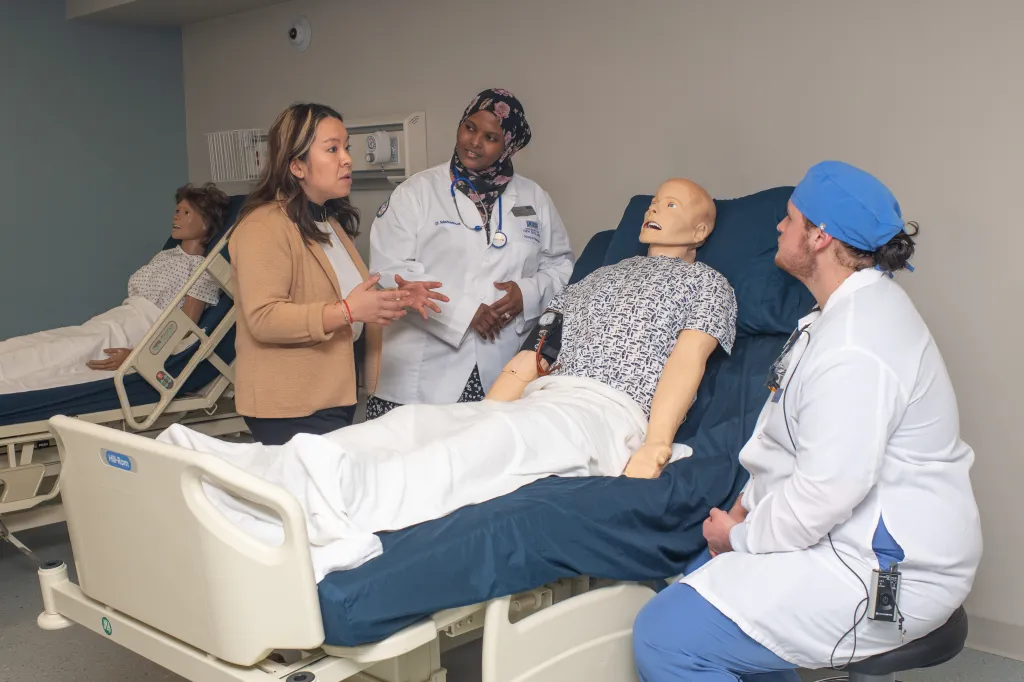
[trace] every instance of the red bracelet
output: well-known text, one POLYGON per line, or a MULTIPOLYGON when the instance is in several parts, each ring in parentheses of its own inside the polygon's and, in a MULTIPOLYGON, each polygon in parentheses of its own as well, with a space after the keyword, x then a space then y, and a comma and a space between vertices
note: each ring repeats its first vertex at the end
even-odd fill
POLYGON ((347 312, 348 319, 348 323, 351 325, 355 322, 351 312, 349 305, 345 299, 343 299, 342 302, 347 312))

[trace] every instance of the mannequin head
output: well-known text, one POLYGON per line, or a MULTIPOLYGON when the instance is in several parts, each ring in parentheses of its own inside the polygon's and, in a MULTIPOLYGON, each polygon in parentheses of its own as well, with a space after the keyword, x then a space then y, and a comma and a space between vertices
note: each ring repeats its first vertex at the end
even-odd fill
POLYGON ((703 244, 713 231, 716 217, 716 207, 710 195, 702 187, 687 179, 674 178, 664 182, 659 188, 646 213, 640 235, 640 242, 649 245, 649 256, 668 256, 682 258, 691 262, 695 261, 697 248, 703 244))
POLYGON ((176 205, 172 222, 171 237, 180 241, 181 249, 192 255, 203 255, 213 238, 223 230, 229 204, 229 197, 212 183, 207 183, 201 186, 185 185, 177 189, 175 196, 176 205))

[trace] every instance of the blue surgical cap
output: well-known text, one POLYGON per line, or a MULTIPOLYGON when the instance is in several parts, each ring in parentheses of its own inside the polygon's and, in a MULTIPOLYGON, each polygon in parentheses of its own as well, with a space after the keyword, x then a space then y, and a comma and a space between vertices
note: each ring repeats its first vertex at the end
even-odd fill
POLYGON ((873 252, 905 228, 900 206, 888 188, 874 176, 847 163, 836 161, 823 161, 811 167, 791 196, 791 201, 804 216, 834 238, 861 250, 873 252))

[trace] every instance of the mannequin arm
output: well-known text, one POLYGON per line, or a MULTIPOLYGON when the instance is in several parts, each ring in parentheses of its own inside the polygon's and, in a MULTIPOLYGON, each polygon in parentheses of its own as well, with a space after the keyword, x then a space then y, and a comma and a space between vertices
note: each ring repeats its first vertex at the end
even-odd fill
POLYGON ((672 442, 692 403, 704 374, 707 360, 718 344, 718 340, 704 332, 693 330, 684 330, 680 334, 664 368, 652 401, 651 414, 644 445, 634 453, 624 473, 628 476, 639 478, 656 478, 670 459, 672 442))
MULTIPOLYGON (((521 398, 528 383, 532 381, 538 377, 535 352, 527 350, 520 352, 509 361, 493 384, 484 399, 506 402, 510 402, 521 398)), ((547 362, 542 360, 542 367, 547 368, 547 362)))

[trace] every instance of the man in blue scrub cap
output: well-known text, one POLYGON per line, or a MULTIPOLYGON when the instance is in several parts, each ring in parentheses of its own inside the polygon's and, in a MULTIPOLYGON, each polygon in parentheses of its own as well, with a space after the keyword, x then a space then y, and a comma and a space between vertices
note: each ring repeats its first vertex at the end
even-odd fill
POLYGON ((767 376, 770 394, 751 437, 739 457, 750 478, 731 511, 713 509, 703 528, 710 550, 696 560, 683 579, 655 596, 638 615, 633 629, 636 666, 643 682, 798 681, 795 669, 837 667, 897 648, 944 625, 970 592, 982 551, 979 516, 968 475, 975 453, 960 437, 956 398, 939 350, 923 319, 891 273, 908 267, 915 245, 893 193, 873 175, 843 162, 825 161, 812 167, 793 193, 779 231, 776 264, 806 285, 818 304, 800 323, 767 376), (900 589, 892 620, 864 617, 874 571, 899 571, 900 589))

